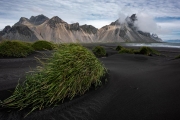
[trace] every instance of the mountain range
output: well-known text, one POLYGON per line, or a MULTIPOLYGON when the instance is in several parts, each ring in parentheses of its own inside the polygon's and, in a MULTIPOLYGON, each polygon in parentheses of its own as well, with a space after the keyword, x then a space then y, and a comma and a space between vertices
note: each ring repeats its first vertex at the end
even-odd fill
POLYGON ((0 32, 0 38, 2 39, 15 40, 20 40, 24 41, 33 42, 39 40, 44 40, 51 41, 57 43, 79 42, 82 43, 103 42, 159 42, 163 41, 155 34, 152 34, 138 30, 138 28, 133 23, 137 20, 136 13, 131 16, 126 18, 124 22, 120 23, 118 19, 114 22, 99 29, 98 29, 91 25, 79 25, 79 23, 77 23, 69 24, 57 16, 52 17, 51 19, 41 14, 42 15, 35 16, 31 16, 30 19, 23 17, 21 17, 19 21, 12 26, 7 26, 1 31, 0 32))

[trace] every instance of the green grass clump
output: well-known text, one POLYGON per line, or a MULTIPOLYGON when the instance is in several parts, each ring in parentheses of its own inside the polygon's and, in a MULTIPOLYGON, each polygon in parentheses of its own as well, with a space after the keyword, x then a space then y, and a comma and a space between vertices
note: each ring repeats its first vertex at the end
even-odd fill
POLYGON ((54 49, 54 46, 51 42, 41 40, 34 42, 32 45, 32 47, 36 50, 50 50, 54 49))
POLYGON ((116 51, 120 51, 123 47, 118 45, 116 48, 116 51))
POLYGON ((119 53, 124 53, 135 54, 139 54, 148 55, 149 56, 153 54, 158 55, 160 55, 159 52, 151 48, 147 47, 142 47, 138 50, 131 49, 125 48, 121 48, 121 50, 119 50, 119 53))
POLYGON ((53 106, 62 101, 66 98, 71 99, 78 95, 83 95, 93 85, 96 87, 101 85, 101 77, 106 73, 106 69, 105 69, 100 61, 96 58, 92 52, 85 48, 80 45, 74 44, 65 44, 58 47, 51 57, 46 61, 41 68, 37 69, 37 71, 27 75, 25 82, 22 84, 17 86, 12 96, 6 99, 0 104, 5 107, 23 109, 27 107, 33 108, 31 112, 36 109, 42 109, 45 107, 53 106))
POLYGON ((106 56, 106 52, 104 48, 101 46, 97 46, 92 49, 92 50, 94 54, 98 57, 101 57, 106 56))
POLYGON ((31 42, 22 42, 28 46, 31 46, 32 48, 33 43, 31 42))
POLYGON ((32 53, 34 50, 31 46, 28 45, 23 42, 17 41, 2 41, 0 44, 0 57, 18 57, 16 58, 21 57, 25 57, 32 53))
POLYGON ((156 54, 154 55, 159 55, 159 53, 155 50, 149 47, 141 47, 139 51, 138 50, 137 54, 149 55, 156 54))
POLYGON ((134 54, 134 50, 133 49, 121 48, 122 49, 118 52, 121 53, 125 53, 134 54))

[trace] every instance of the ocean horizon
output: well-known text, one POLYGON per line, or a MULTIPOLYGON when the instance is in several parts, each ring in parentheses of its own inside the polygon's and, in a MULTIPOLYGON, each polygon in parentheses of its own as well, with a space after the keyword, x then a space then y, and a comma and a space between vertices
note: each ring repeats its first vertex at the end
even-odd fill
POLYGON ((126 43, 122 42, 124 43, 120 42, 115 42, 117 43, 91 43, 89 44, 94 44, 106 46, 112 46, 112 47, 120 45, 121 46, 132 46, 133 48, 133 46, 137 47, 141 47, 145 46, 150 47, 155 47, 170 48, 179 48, 180 50, 180 43, 172 43, 168 42, 170 43, 166 42, 154 43, 126 43))
POLYGON ((172 43, 168 42, 165 42, 161 43, 121 43, 121 45, 126 46, 137 46, 142 47, 140 46, 154 47, 161 47, 174 48, 180 48, 180 43, 172 43))

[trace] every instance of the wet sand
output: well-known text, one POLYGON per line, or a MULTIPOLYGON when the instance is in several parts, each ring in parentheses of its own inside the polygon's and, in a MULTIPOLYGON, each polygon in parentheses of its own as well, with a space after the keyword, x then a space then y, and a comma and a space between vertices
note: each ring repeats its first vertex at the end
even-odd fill
MULTIPOLYGON (((116 45, 103 44, 108 54, 108 57, 100 58, 100 60, 105 66, 109 71, 108 78, 108 82, 99 88, 95 90, 90 91, 86 94, 82 96, 66 102, 56 107, 52 108, 47 108, 43 110, 39 111, 35 111, 31 114, 25 118, 22 117, 28 112, 26 110, 22 111, 15 110, 10 112, 8 112, 0 107, 0 120, 22 120, 20 119, 29 120, 77 120, 145 120, 175 120, 180 119, 179 111, 180 109, 180 66, 180 59, 174 59, 174 57, 180 54, 180 49, 166 48, 153 48, 160 51, 163 55, 159 56, 150 56, 127 54, 119 54, 114 50, 116 45)), ((36 68, 37 65, 40 65, 33 56, 41 57, 42 56, 39 52, 26 58, 6 59, 0 59, 0 99, 2 100, 6 98, 12 94, 7 90, 12 90, 17 84, 19 79, 24 80, 25 73, 36 68)), ((94 45, 83 45, 91 49, 94 45)), ((49 56, 50 56, 50 52, 45 52, 49 56)), ((132 47, 136 49, 138 47, 132 47)))

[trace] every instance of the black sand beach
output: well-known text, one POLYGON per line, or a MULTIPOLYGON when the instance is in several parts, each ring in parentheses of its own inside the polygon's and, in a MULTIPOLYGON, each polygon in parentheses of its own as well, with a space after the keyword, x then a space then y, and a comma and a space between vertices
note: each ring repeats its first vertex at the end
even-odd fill
MULTIPOLYGON (((176 120, 180 119, 180 113, 179 115, 180 105, 180 59, 173 59, 180 54, 180 49, 174 48, 154 48, 164 55, 158 56, 154 56, 137 55, 129 54, 118 54, 114 49, 117 45, 108 45, 104 44, 106 51, 107 49, 108 57, 103 58, 99 58, 102 62, 109 71, 108 80, 106 84, 95 90, 90 91, 86 94, 80 97, 78 97, 72 100, 59 105, 53 108, 47 108, 43 110, 39 111, 35 111, 25 118, 22 117, 27 114, 27 110, 19 111, 15 110, 10 112, 0 107, 0 120, 176 120)), ((33 56, 42 57, 41 53, 36 53, 26 58, 6 59, 0 59, 0 101, 12 94, 7 90, 12 90, 17 84, 20 77, 23 82, 23 80, 25 73, 36 68, 37 65, 40 65, 33 56)), ((91 49, 94 45, 83 45, 91 49)), ((45 52, 49 56, 51 52, 45 52)))

